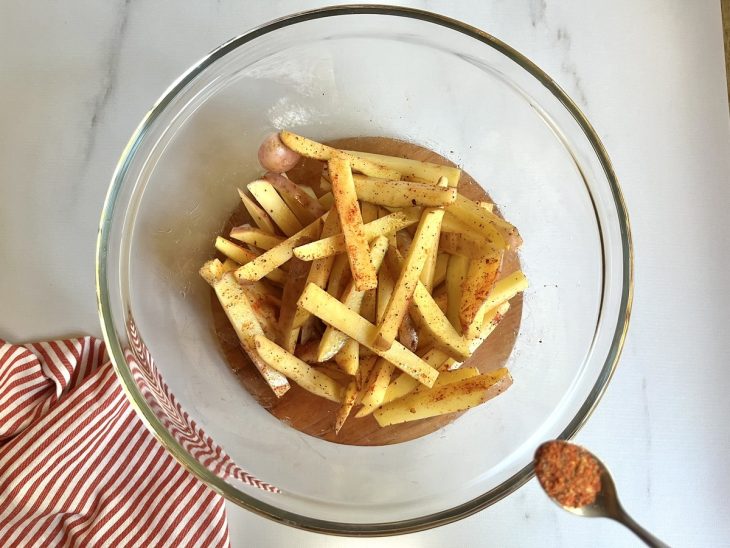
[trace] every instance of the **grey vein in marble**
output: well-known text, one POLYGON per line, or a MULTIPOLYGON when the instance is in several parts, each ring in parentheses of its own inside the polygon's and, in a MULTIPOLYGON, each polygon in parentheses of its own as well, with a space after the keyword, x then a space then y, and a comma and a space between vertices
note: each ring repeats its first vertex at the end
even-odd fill
POLYGON ((105 70, 101 88, 94 102, 90 120, 88 136, 85 144, 83 157, 84 167, 87 166, 93 151, 99 122, 102 116, 115 88, 117 77, 121 48, 126 32, 129 15, 131 0, 123 0, 118 11, 118 24, 107 46, 107 50, 104 56, 104 63, 105 70))

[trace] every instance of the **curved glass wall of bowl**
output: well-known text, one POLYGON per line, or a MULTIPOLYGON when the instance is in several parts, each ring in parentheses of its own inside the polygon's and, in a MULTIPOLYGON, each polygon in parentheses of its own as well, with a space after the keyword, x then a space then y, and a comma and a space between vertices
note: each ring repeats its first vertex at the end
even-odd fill
MULTIPOLYGON (((498 42, 486 43, 435 22, 410 18, 407 10, 391 10, 393 14, 328 15, 293 23, 230 42, 182 81, 181 89, 164 99, 129 150, 109 196, 102 235, 100 292, 105 329, 113 346, 125 347, 125 322, 131 312, 162 376, 185 410, 242 468, 283 489, 279 495, 212 478, 194 458, 169 445, 200 476, 240 504, 301 526, 348 533, 359 529, 374 533, 422 528, 467 515, 509 493, 530 477, 533 448, 542 440, 572 434, 586 418, 606 384, 620 348, 630 301, 630 245, 621 197, 599 142, 586 132, 585 122, 547 78, 498 42), (235 190, 262 173, 255 154, 262 138, 277 127, 323 140, 362 135, 392 136, 431 148, 463 167, 482 184, 525 239, 520 261, 532 285, 525 295, 521 329, 508 364, 516 382, 504 395, 470 411, 440 432, 406 443, 383 447, 341 446, 309 437, 274 419, 249 395, 226 366, 211 325, 209 287, 197 276, 198 267, 212 255, 212 241, 239 201, 235 190)), ((154 424, 152 410, 142 409, 154 424)))

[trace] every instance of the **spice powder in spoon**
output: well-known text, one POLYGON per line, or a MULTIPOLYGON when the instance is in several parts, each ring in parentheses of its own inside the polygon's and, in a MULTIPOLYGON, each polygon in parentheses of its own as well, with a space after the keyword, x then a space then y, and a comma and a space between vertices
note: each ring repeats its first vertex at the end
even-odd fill
POLYGON ((553 441, 541 445, 535 456, 535 469, 538 480, 548 495, 562 505, 573 508, 585 506, 593 503, 601 489, 601 469, 596 459, 588 452, 576 445, 560 441, 553 441))

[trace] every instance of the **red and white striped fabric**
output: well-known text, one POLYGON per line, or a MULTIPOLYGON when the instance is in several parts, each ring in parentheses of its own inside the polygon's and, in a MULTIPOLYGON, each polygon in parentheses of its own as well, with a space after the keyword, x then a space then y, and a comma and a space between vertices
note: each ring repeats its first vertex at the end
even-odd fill
POLYGON ((201 483, 174 460, 148 431, 128 403, 109 361, 102 341, 87 337, 18 346, 0 341, 0 547, 220 547, 229 546, 228 530, 223 499, 201 483))

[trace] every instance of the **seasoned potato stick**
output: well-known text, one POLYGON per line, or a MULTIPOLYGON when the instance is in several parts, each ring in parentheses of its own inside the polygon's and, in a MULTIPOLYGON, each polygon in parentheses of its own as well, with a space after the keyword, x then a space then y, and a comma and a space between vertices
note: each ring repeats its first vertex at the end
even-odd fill
POLYGON ((462 292, 462 286, 467 274, 470 260, 462 255, 452 255, 449 260, 446 276, 447 311, 446 314, 453 327, 458 330, 462 329, 459 315, 462 292))
POLYGON ((355 404, 356 399, 358 392, 357 382, 353 379, 347 386, 344 393, 342 405, 338 411, 336 418, 335 429, 335 434, 338 434, 345 422, 355 404))
POLYGON ((447 211, 452 214, 460 221, 471 229, 485 237, 489 242, 494 244, 498 248, 503 249, 507 247, 507 240, 512 234, 516 233, 516 229, 511 225, 496 215, 488 211, 462 195, 458 195, 456 201, 447 207, 447 211))
POLYGON ((518 293, 524 291, 528 285, 527 279, 521 271, 517 271, 496 282, 494 286, 475 317, 473 322, 470 324, 464 334, 466 338, 471 339, 475 337, 482 332, 486 315, 484 312, 492 309, 498 305, 512 298, 518 293))
POLYGON ((441 188, 432 184, 407 181, 391 181, 354 174, 353 178, 358 199, 371 204, 398 208, 416 206, 428 206, 432 207, 445 206, 455 202, 457 193, 455 188, 441 188))
POLYGON ((352 376, 356 375, 359 367, 359 349, 360 345, 355 340, 348 338, 343 345, 339 352, 333 357, 335 361, 345 373, 352 376))
POLYGON ((469 266, 466 277, 462 285, 462 293, 459 312, 462 331, 466 331, 478 313, 486 311, 481 307, 495 284, 501 268, 503 252, 486 251, 478 257, 471 260, 469 266))
POLYGON ((353 156, 369 160, 392 169, 400 173, 402 179, 413 180, 413 179, 426 181, 432 184, 437 183, 441 177, 446 177, 450 187, 457 187, 460 180, 461 170, 455 167, 416 160, 370 153, 348 150, 347 153, 353 156))
POLYGON ((434 342, 455 358, 464 360, 470 355, 467 341, 460 336, 447 317, 440 309, 430 293, 426 289, 419 281, 414 292, 412 308, 419 318, 419 323, 432 334, 434 342))
POLYGON ((314 194, 310 195, 301 187, 292 181, 285 175, 269 172, 267 172, 264 177, 279 193, 290 208, 297 216, 302 223, 309 223, 321 216, 327 211, 319 202, 314 194))
POLYGON ((389 385, 391 376, 394 370, 394 365, 381 357, 377 362, 370 378, 368 386, 365 391, 361 400, 362 407, 355 416, 361 418, 371 414, 375 409, 381 405, 387 389, 389 385))
POLYGON ((490 212, 493 212, 494 208, 494 203, 486 201, 476 201, 475 203, 480 207, 485 209, 490 212))
POLYGON ((279 312, 278 324, 279 336, 278 343, 286 350, 293 353, 294 351, 300 326, 295 326, 294 322, 298 309, 296 304, 306 284, 310 268, 312 264, 292 257, 281 299, 282 305, 279 312))
MULTIPOLYGON (((362 359, 357 373, 355 376, 356 383, 359 391, 358 396, 356 400, 356 404, 360 402, 368 385, 368 381, 371 373, 378 359, 378 355, 370 355, 362 359)), ((418 383, 414 378, 414 382, 418 383)), ((404 375, 408 376, 405 372, 404 375)))
MULTIPOLYGON (((331 256, 312 261, 306 283, 314 283, 320 287, 325 288, 333 268, 335 257, 331 256)), ((326 237, 338 233, 340 229, 339 220, 334 210, 332 209, 325 220, 322 229, 321 236, 326 237)), ((311 316, 308 312, 298 307, 293 324, 294 327, 301 327, 311 316)), ((347 273, 342 269, 338 274, 343 279, 347 273)))
POLYGON ((438 286, 445 281, 449 258, 449 255, 446 253, 438 253, 435 266, 434 272, 433 285, 432 289, 438 286))
MULTIPOLYGON (((221 237, 216 237, 215 248, 227 257, 235 261, 240 265, 247 264, 259 257, 251 251, 235 244, 221 237)), ((286 276, 284 272, 277 268, 275 268, 265 274, 269 279, 277 283, 282 284, 285 282, 286 276)))
POLYGON ((384 405, 374 412, 374 417, 380 426, 386 426, 465 410, 485 402, 508 388, 512 384, 512 379, 507 369, 503 368, 490 373, 465 379, 428 390, 420 391, 384 405))
POLYGON ((274 234, 276 233, 276 228, 272 220, 264 210, 242 190, 238 189, 239 195, 247 211, 254 222, 259 228, 269 233, 274 234))
POLYGON ((303 227, 301 223, 283 200, 274 187, 268 181, 262 180, 257 180, 248 184, 247 188, 261 206, 273 220, 276 224, 287 236, 291 236, 302 230, 303 227))
POLYGON ((355 192, 350 166, 346 158, 336 155, 328 161, 328 167, 332 181, 335 203, 346 245, 351 273, 356 287, 360 292, 376 287, 377 283, 376 271, 370 260, 368 242, 363 227, 363 223, 360 209, 355 192))
POLYGON ((452 255, 461 255, 472 259, 477 258, 487 252, 493 252, 502 251, 502 249, 496 247, 492 244, 481 238, 472 234, 446 233, 442 232, 439 245, 439 250, 452 255))
POLYGON ((283 143, 289 148, 308 158, 324 161, 328 161, 334 156, 339 154, 347 159, 351 164, 353 169, 369 176, 390 179, 399 179, 400 175, 398 171, 364 158, 348 154, 323 144, 311 140, 299 135, 286 131, 281 131, 279 135, 283 143))
POLYGON ((436 245, 426 251, 426 258, 423 269, 421 273, 420 280, 430 294, 433 290, 437 253, 437 247, 436 245))
MULTIPOLYGON (((417 387, 422 385, 412 377, 402 372, 395 380, 393 380, 386 391, 382 404, 398 399, 410 393, 417 387)), ((440 369, 445 361, 449 359, 447 354, 437 348, 433 348, 420 355, 422 359, 431 366, 436 369, 440 369)))
POLYGON ((236 278, 242 283, 259 280, 288 261, 293 257, 293 251, 304 239, 311 238, 318 238, 324 218, 320 218, 315 221, 303 229, 276 246, 267 251, 252 261, 244 265, 236 271, 236 278))
POLYGON ((381 350, 385 350, 390 347, 407 310, 414 291, 424 266, 426 251, 437 245, 440 231, 440 226, 444 211, 438 208, 425 208, 413 241, 408 252, 397 280, 391 297, 382 320, 378 325, 378 331, 373 344, 381 350))
MULTIPOLYGON (((363 227, 367 241, 371 241, 379 236, 396 232, 408 226, 416 224, 419 220, 421 212, 411 209, 391 214, 366 224, 363 227)), ((303 260, 315 260, 347 251, 344 235, 339 233, 296 248, 294 252, 297 257, 303 260)))
POLYGON ((369 322, 321 289, 310 283, 305 289, 298 304, 331 326, 368 347, 375 353, 389 361, 427 386, 432 386, 438 376, 438 372, 401 344, 395 341, 389 350, 383 351, 373 347, 371 342, 376 334, 376 326, 369 322))
MULTIPOLYGON (((454 370, 446 370, 442 371, 433 387, 434 389, 448 384, 452 384, 466 379, 478 376, 480 373, 476 367, 465 367, 454 370)), ((414 389, 413 393, 417 393, 427 389, 423 385, 419 385, 414 389)))
MULTIPOLYGON (((320 341, 318 361, 324 361, 333 358, 340 350, 347 339, 347 335, 328 325, 320 341)), ((346 287, 340 299, 344 305, 354 312, 359 313, 366 292, 357 290, 354 280, 346 287)), ((380 267, 388 247, 386 237, 380 236, 374 241, 369 253, 369 258, 377 269, 380 267)))
POLYGON ((344 389, 341 385, 325 374, 316 370, 262 335, 254 335, 255 349, 263 361, 269 366, 295 382, 307 391, 337 403, 342 403, 344 389))
POLYGON ((218 260, 207 262, 201 269, 200 274, 212 286, 225 313, 234 329, 242 347, 269 386, 278 397, 283 396, 290 387, 286 378, 280 373, 266 364, 259 356, 255 347, 254 337, 264 333, 244 291, 230 272, 218 277, 222 266, 218 260))
POLYGON ((283 242, 284 238, 274 234, 265 231, 261 229, 252 227, 247 224, 230 229, 230 237, 239 241, 264 250, 268 250, 283 242))

